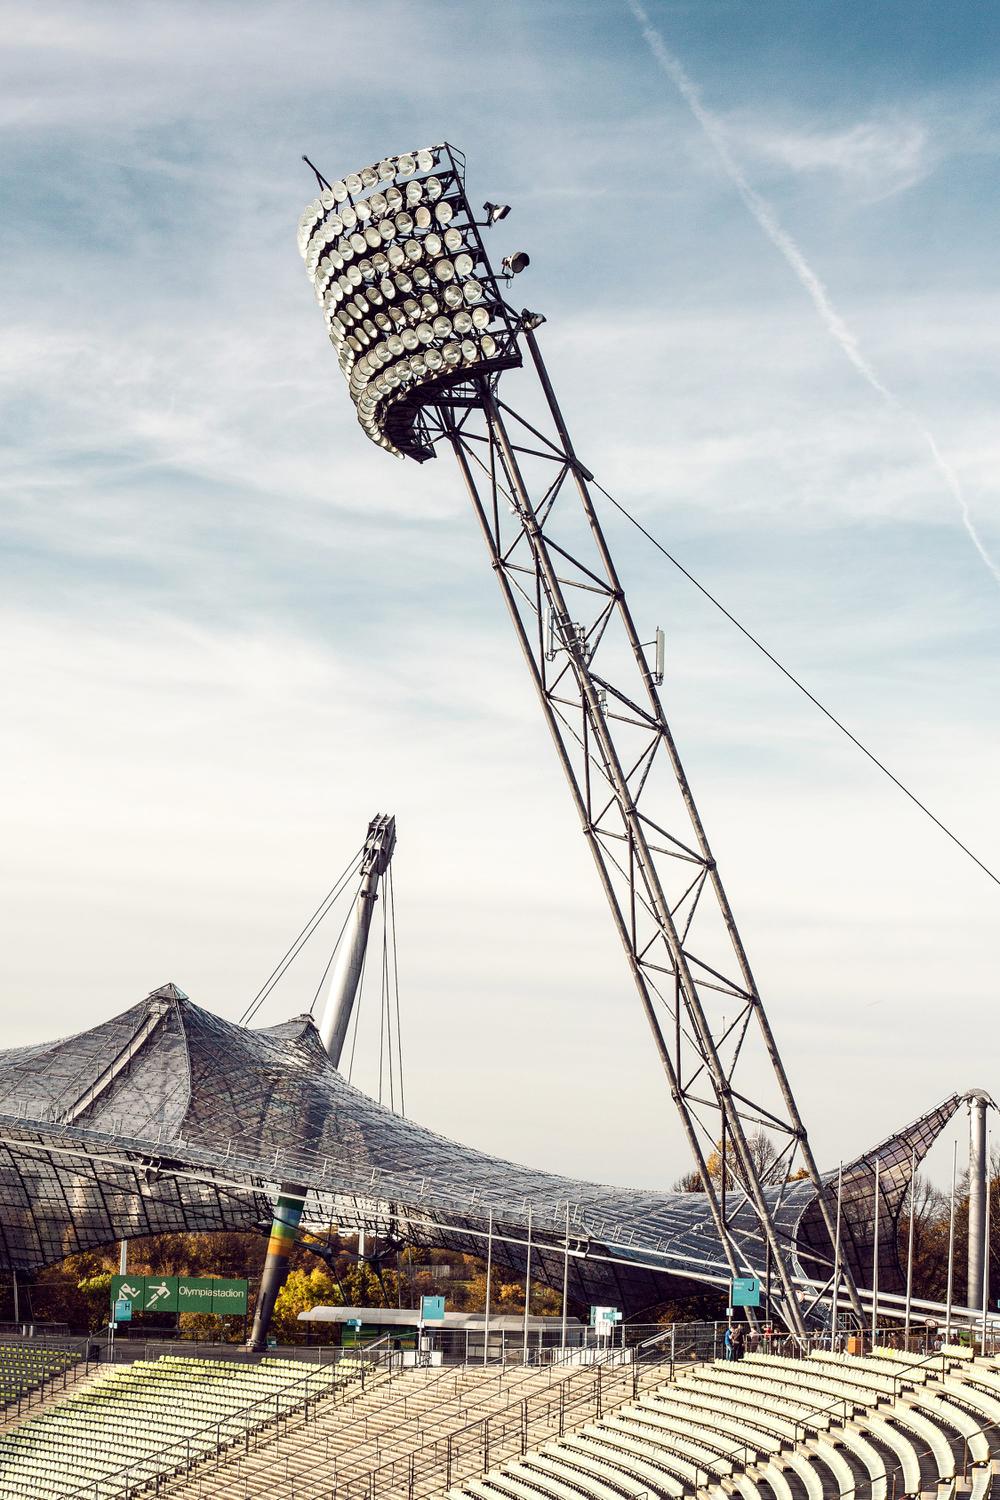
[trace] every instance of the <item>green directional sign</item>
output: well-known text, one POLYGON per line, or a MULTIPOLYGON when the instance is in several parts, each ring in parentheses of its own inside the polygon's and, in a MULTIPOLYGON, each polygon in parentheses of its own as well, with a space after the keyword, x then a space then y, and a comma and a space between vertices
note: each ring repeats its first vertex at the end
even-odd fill
POLYGON ((247 1310, 247 1280, 161 1276, 131 1276, 126 1274, 113 1276, 111 1282, 111 1302, 126 1300, 132 1304, 133 1313, 198 1312, 217 1316, 244 1315, 247 1310))
POLYGON ((243 1280, 230 1280, 218 1278, 192 1278, 178 1277, 177 1282, 177 1311, 196 1311, 216 1315, 245 1314, 247 1310, 247 1282, 243 1280))
POLYGON ((148 1276, 144 1278, 144 1286, 142 1308, 142 1312, 173 1312, 177 1310, 177 1278, 148 1276))
POLYGON ((111 1299, 113 1303, 119 1300, 128 1300, 132 1303, 133 1314, 152 1312, 173 1312, 177 1311, 176 1278, 167 1277, 124 1275, 119 1274, 111 1278, 111 1299))

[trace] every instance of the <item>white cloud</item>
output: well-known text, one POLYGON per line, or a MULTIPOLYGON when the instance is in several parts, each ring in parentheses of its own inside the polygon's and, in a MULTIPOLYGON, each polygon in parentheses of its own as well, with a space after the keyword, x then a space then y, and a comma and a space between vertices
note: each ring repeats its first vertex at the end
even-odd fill
POLYGON ((782 171, 803 174, 820 173, 838 181, 843 189, 870 201, 902 192, 923 181, 940 161, 941 147, 922 120, 892 117, 861 120, 836 128, 785 125, 764 121, 759 116, 725 115, 723 121, 734 148, 742 157, 782 171))

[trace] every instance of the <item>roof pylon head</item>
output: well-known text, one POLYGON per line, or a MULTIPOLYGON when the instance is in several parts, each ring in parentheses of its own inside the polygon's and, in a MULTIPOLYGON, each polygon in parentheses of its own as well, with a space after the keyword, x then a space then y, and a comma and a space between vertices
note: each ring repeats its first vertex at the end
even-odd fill
POLYGON ((172 981, 152 990, 146 998, 150 999, 185 1000, 190 997, 172 981))

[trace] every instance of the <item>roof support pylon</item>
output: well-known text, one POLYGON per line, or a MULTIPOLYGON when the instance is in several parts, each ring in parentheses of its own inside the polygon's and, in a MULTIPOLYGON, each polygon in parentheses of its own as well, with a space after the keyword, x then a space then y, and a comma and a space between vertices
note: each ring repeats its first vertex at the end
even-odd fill
MULTIPOLYGON (((349 923, 341 939, 319 1025, 321 1039, 334 1064, 338 1067, 358 992, 379 881, 388 868, 396 844, 395 816, 377 814, 370 822, 360 864, 361 883, 349 923)), ((253 1328, 246 1348, 254 1352, 264 1352, 276 1301, 288 1273, 290 1256, 295 1244, 305 1203, 306 1189, 297 1183, 282 1183, 276 1203, 254 1315, 253 1328)))
POLYGON ((378 883, 387 871, 396 845, 395 816, 378 814, 372 819, 369 825, 360 868, 361 880, 352 916, 339 944, 318 1026, 321 1039, 333 1063, 339 1066, 363 971, 369 933, 377 895, 378 883))

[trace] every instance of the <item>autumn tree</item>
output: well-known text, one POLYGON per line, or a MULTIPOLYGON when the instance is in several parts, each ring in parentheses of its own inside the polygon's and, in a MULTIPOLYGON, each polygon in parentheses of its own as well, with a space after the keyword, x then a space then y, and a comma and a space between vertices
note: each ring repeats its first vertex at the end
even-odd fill
MULTIPOLYGON (((752 1162, 759 1181, 764 1185, 777 1185, 784 1181, 787 1169, 784 1159, 780 1159, 774 1141, 762 1128, 747 1133, 746 1139, 752 1162)), ((721 1139, 706 1158, 706 1165, 710 1178, 717 1186, 721 1186, 723 1171, 723 1154, 721 1139)), ((674 1181, 674 1192, 703 1192, 702 1178, 697 1169, 692 1169, 674 1181)), ((740 1175, 738 1160, 730 1143, 725 1152, 727 1185, 738 1188, 740 1175)), ((800 1180, 808 1175, 805 1167, 788 1174, 789 1181, 800 1180)))

